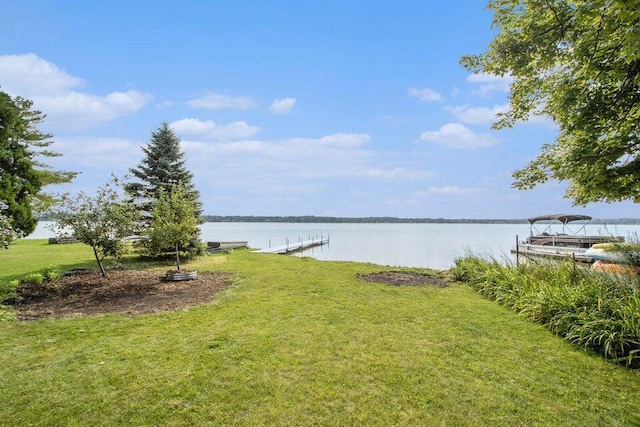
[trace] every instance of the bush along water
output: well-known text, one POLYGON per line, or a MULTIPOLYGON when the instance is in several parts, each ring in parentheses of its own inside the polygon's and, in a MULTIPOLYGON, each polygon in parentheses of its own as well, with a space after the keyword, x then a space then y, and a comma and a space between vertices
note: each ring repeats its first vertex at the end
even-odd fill
POLYGON ((456 260, 451 273, 456 280, 470 284, 481 294, 514 310, 527 319, 543 324, 553 332, 582 347, 597 352, 606 358, 635 369, 640 369, 640 282, 636 276, 599 273, 577 268, 571 261, 560 265, 528 263, 517 266, 505 266, 496 261, 469 256, 456 260))

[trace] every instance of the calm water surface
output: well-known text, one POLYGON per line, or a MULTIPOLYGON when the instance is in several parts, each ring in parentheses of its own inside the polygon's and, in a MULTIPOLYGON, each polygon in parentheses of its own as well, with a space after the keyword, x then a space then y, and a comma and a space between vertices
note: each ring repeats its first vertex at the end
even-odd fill
MULTIPOLYGON (((463 256, 468 251, 477 255, 490 256, 500 260, 511 260, 510 250, 515 246, 516 234, 522 241, 529 233, 528 224, 336 224, 264 223, 204 223, 201 228, 203 241, 247 240, 250 247, 258 249, 286 244, 287 239, 292 242, 313 237, 330 238, 330 244, 301 252, 295 256, 308 256, 321 260, 330 260, 368 262, 383 265, 443 269, 450 268, 456 257, 463 256)), ((640 233, 640 225, 621 225, 615 226, 589 225, 586 230, 588 234, 613 234, 628 237, 629 233, 640 233)), ((35 232, 28 238, 47 238, 54 235, 46 227, 51 223, 41 222, 35 232)))

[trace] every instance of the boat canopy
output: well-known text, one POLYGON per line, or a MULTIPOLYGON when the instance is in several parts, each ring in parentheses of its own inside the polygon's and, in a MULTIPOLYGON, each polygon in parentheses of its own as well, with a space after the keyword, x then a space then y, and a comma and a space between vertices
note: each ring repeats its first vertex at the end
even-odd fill
POLYGON ((584 220, 588 221, 592 219, 592 217, 587 215, 575 215, 559 214, 554 215, 548 215, 540 216, 528 219, 528 222, 533 225, 534 223, 542 221, 558 221, 565 225, 570 222, 584 220))

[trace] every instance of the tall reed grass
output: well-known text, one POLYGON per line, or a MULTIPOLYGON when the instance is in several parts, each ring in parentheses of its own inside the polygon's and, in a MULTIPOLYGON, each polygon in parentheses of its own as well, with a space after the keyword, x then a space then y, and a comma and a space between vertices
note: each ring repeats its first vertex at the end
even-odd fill
POLYGON ((456 260, 451 273, 456 280, 470 284, 481 294, 516 311, 526 318, 546 326, 553 332, 582 347, 596 352, 608 359, 635 369, 640 369, 640 281, 637 276, 600 273, 577 267, 572 261, 559 264, 541 263, 525 263, 518 266, 502 264, 494 260, 488 260, 470 255, 456 260))

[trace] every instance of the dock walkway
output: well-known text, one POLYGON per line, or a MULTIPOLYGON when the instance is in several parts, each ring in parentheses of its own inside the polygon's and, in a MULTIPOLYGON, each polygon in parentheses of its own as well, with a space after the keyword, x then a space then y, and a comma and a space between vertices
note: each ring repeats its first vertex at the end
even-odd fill
POLYGON ((207 241, 207 252, 211 253, 218 252, 227 252, 233 249, 240 248, 244 248, 248 247, 248 241, 207 241))
POLYGON ((303 240, 296 242, 289 242, 285 245, 273 247, 265 248, 255 251, 257 253, 282 254, 286 254, 300 251, 314 247, 320 246, 329 243, 329 239, 327 238, 325 239, 321 238, 319 239, 303 240))

